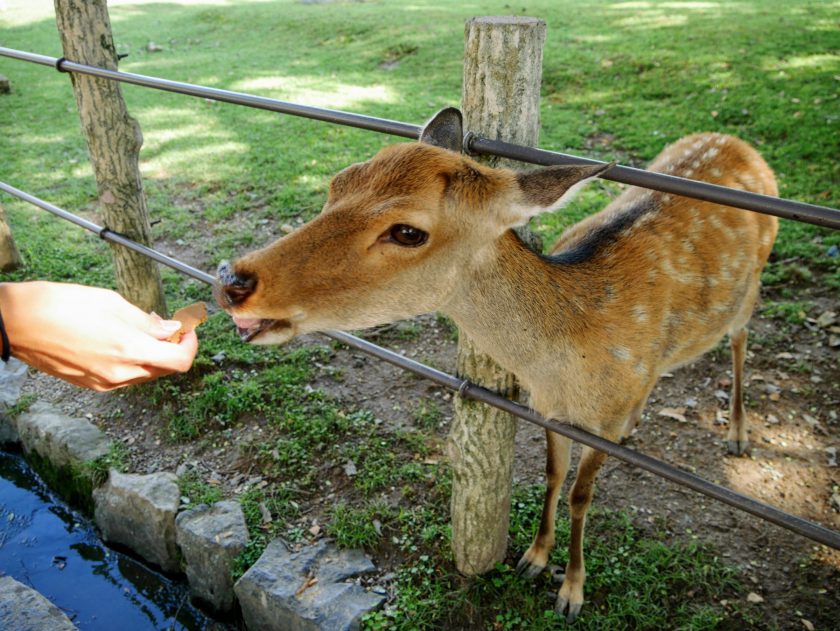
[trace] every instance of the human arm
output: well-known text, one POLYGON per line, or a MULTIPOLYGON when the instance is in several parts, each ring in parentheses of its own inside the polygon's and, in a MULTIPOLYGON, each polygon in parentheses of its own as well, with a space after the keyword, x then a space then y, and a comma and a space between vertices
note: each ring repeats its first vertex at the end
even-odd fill
POLYGON ((150 380, 164 375, 189 370, 197 351, 197 339, 194 332, 186 333, 178 344, 165 341, 180 327, 180 323, 165 321, 153 314, 147 314, 111 290, 64 283, 36 281, 0 284, 0 309, 11 346, 11 354, 38 369, 76 385, 102 391, 150 380))

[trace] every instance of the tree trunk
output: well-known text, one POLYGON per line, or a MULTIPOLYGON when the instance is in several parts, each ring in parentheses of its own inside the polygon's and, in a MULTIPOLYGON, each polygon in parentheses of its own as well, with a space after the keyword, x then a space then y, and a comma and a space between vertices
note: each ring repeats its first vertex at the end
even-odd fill
POLYGON ((8 272, 16 270, 22 265, 22 259, 19 252, 7 221, 4 209, 0 205, 0 272, 8 272))
MULTIPOLYGON (((466 575, 480 574, 491 569, 504 558, 507 543, 516 421, 511 415, 481 403, 457 399, 448 448, 453 474, 453 484, 451 504, 453 554, 457 568, 466 575)), ((465 30, 465 52, 462 106, 466 129, 484 137, 536 147, 539 133, 539 103, 545 23, 538 19, 519 17, 481 17, 468 20, 465 30)), ((514 376, 504 371, 488 357, 478 352, 462 330, 459 334, 458 371, 460 375, 511 398, 517 398, 518 388, 514 376)), ((507 166, 497 157, 489 157, 481 161, 496 166, 507 166)))
MULTIPOLYGON (((78 74, 71 74, 72 84, 96 179, 103 220, 108 228, 146 245, 150 243, 150 228, 140 172, 138 166, 142 135, 139 124, 129 115, 118 82, 78 74)), ((55 0, 56 18, 65 56, 68 60, 113 70, 117 70, 117 57, 105 0, 55 0)), ((118 291, 128 300, 144 310, 166 315, 165 301, 158 267, 152 260, 118 245, 111 245, 118 291)))

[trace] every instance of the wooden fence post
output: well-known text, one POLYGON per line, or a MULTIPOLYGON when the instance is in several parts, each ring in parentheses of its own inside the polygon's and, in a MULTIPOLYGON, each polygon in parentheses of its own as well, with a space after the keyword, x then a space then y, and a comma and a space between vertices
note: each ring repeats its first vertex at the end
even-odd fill
POLYGON ((22 259, 16 245, 9 225, 8 225, 5 212, 2 206, 0 206, 0 272, 9 272, 18 269, 22 264, 22 259))
MULTIPOLYGON (((96 179, 104 223, 108 228, 149 246, 151 232, 138 162, 142 136, 139 124, 129 114, 118 82, 79 74, 71 74, 72 84, 96 179)), ((105 0, 55 0, 56 19, 65 58, 76 62, 116 70, 118 61, 105 0)), ((146 311, 155 311, 163 317, 167 313, 159 270, 151 259, 118 245, 111 245, 118 291, 128 300, 146 311)))
MULTIPOLYGON (((516 420, 508 414, 480 403, 458 399, 447 449, 454 475, 451 504, 453 553, 457 569, 467 575, 479 574, 491 569, 504 558, 507 542, 516 420)), ((538 145, 540 87, 542 71, 542 56, 546 27, 542 20, 523 17, 481 17, 468 20, 465 30, 465 52, 462 103, 465 128, 481 136, 531 146, 538 145)), ((516 397, 518 388, 514 377, 500 368, 488 357, 479 353, 464 333, 460 332, 457 364, 460 375, 512 398, 516 397)), ((503 166, 499 158, 487 158, 484 163, 503 166)))

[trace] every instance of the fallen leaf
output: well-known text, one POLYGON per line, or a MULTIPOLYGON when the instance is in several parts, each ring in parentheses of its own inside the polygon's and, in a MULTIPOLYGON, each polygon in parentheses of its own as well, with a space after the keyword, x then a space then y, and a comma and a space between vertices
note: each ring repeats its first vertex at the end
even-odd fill
POLYGON ((808 631, 814 631, 815 627, 813 623, 806 619, 800 619, 800 621, 807 630, 808 631))
POLYGON ((779 352, 775 357, 776 359, 791 360, 795 359, 794 355, 792 353, 788 352, 779 352))
POLYGON ((819 327, 823 328, 827 328, 834 324, 837 320, 837 316, 836 312, 826 311, 817 318, 816 323, 819 327))
POLYGON ((664 408, 659 411, 658 415, 676 420, 682 423, 688 422, 685 416, 686 411, 686 407, 681 407, 677 408, 664 408))
POLYGON ((263 523, 267 524, 272 522, 273 520, 271 513, 267 507, 264 502, 260 502, 258 506, 262 519, 263 523))
POLYGON ((316 522, 313 526, 308 529, 308 531, 313 537, 317 537, 320 533, 321 531, 321 527, 316 522))
POLYGON ((306 578, 300 588, 296 591, 295 596, 300 597, 305 591, 318 583, 318 578, 311 576, 306 578))
POLYGON ((754 592, 750 592, 747 596, 747 601, 751 603, 756 604, 764 602, 764 598, 758 594, 754 592))

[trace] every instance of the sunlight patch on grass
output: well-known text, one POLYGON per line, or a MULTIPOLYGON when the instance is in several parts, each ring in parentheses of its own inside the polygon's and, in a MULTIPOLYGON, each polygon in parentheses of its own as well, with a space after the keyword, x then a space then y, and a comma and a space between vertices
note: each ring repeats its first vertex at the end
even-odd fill
POLYGON ((233 165, 226 167, 217 158, 221 155, 226 156, 226 160, 233 161, 248 151, 248 146, 240 142, 227 141, 229 142, 219 142, 198 147, 193 147, 163 152, 158 156, 146 159, 143 163, 143 169, 145 176, 156 172, 169 174, 170 169, 183 172, 194 172, 202 164, 212 165, 216 177, 224 176, 223 171, 234 172, 241 172, 241 165, 233 165))
POLYGON ((147 150, 158 150, 162 148, 165 143, 179 140, 199 137, 205 140, 225 140, 230 138, 230 132, 225 132, 218 130, 210 130, 206 124, 197 124, 195 125, 180 125, 177 127, 164 127, 154 128, 144 133, 144 145, 147 150))
POLYGON ((684 14, 667 14, 663 12, 657 12, 651 11, 646 14, 638 15, 622 19, 616 23, 620 26, 634 28, 647 28, 645 29, 685 26, 688 22, 688 16, 684 14))
POLYGON ((327 81, 328 85, 322 88, 312 85, 312 79, 307 77, 290 77, 276 76, 242 80, 233 84, 233 89, 246 92, 257 92, 268 91, 280 97, 314 106, 346 109, 365 102, 392 103, 396 101, 396 96, 391 88, 383 85, 362 86, 340 83, 331 80, 327 81))
POLYGON ((783 60, 773 60, 773 62, 764 64, 765 69, 769 71, 790 70, 796 70, 806 68, 825 70, 840 67, 840 55, 834 54, 814 54, 806 56, 796 56, 787 58, 783 60))

